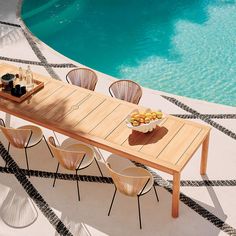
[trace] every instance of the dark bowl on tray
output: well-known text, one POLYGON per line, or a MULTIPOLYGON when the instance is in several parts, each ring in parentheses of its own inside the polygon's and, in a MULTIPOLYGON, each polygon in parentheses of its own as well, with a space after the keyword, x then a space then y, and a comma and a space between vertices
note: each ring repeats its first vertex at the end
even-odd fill
POLYGON ((6 74, 1 77, 1 81, 3 89, 6 91, 11 91, 11 90, 13 87, 13 82, 15 79, 15 75, 13 74, 8 73, 6 74))

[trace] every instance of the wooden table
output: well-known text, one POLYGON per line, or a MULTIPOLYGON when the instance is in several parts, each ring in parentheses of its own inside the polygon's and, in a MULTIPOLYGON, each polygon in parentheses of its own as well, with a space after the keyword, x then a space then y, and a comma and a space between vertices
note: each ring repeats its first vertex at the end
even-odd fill
MULTIPOLYGON (((0 110, 35 123, 39 125, 66 135, 73 138, 106 150, 110 152, 146 165, 167 173, 173 175, 172 216, 177 218, 179 214, 180 175, 185 166, 202 143, 202 151, 200 173, 205 175, 206 171, 210 128, 204 125, 178 118, 168 115, 159 128, 150 133, 146 134, 135 132, 127 128, 124 121, 127 115, 136 108, 143 109, 142 107, 88 90, 59 81, 54 80, 41 75, 35 74, 36 78, 45 83, 45 87, 31 98, 19 104, 0 98, 0 110)), ((6 64, 0 64, 0 76, 8 72, 17 73, 17 68, 6 64)))

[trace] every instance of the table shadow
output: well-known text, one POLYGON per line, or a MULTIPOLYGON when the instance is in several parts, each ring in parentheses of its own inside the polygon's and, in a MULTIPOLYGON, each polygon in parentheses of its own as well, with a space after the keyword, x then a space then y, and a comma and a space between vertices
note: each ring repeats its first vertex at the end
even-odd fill
POLYGON ((146 133, 142 133, 137 131, 131 131, 133 132, 129 135, 128 140, 129 145, 133 146, 138 145, 143 145, 147 144, 156 143, 160 140, 168 133, 168 129, 164 127, 157 127, 156 129, 151 132, 146 133))

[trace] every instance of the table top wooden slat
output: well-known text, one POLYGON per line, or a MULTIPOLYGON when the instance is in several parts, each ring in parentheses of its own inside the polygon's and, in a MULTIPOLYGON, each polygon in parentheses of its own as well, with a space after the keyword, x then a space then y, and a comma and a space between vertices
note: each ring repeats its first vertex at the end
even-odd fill
POLYGON ((132 133, 132 130, 127 128, 126 124, 125 122, 121 122, 106 138, 106 140, 116 144, 121 145, 127 140, 132 133))
POLYGON ((51 80, 44 85, 44 88, 39 91, 35 94, 33 94, 30 98, 19 104, 18 103, 18 107, 20 107, 25 110, 34 110, 36 107, 37 106, 41 104, 49 97, 55 93, 60 90, 62 91, 63 90, 63 86, 59 84, 57 84, 55 85, 51 80))
POLYGON ((159 129, 155 130, 149 142, 142 146, 142 147, 140 150, 140 152, 150 155, 154 154, 156 158, 159 154, 168 144, 173 138, 176 134, 181 128, 184 125, 182 121, 181 120, 177 121, 173 119, 171 118, 173 117, 168 117, 163 123, 160 127, 159 129))
POLYGON ((198 135, 200 132, 202 130, 197 127, 191 126, 187 124, 185 124, 177 133, 175 136, 168 144, 163 150, 157 157, 157 159, 168 161, 174 165, 175 165, 181 156, 185 153, 187 149, 198 135))
POLYGON ((75 130, 80 130, 88 133, 97 126, 110 114, 120 105, 114 102, 115 101, 108 100, 106 99, 101 105, 96 108, 96 112, 93 112, 89 114, 82 120, 78 121, 78 123, 74 126, 75 130))
MULTIPOLYGON (((145 146, 154 142, 155 143, 159 140, 161 139, 161 132, 158 132, 162 130, 162 128, 161 128, 158 127, 158 128, 153 131, 154 132, 147 133, 133 132, 129 137, 122 145, 123 146, 128 148, 129 147, 134 150, 140 151, 145 146)), ((147 154, 154 156, 156 156, 152 154, 155 152, 147 152, 142 151, 142 153, 147 154)), ((163 123, 165 123, 167 119, 165 119, 163 123)))
POLYGON ((185 153, 179 159, 176 163, 176 165, 175 165, 180 172, 185 166, 188 162, 193 154, 195 153, 199 146, 199 143, 203 140, 204 140, 206 136, 205 134, 205 130, 203 129, 202 128, 200 132, 197 136, 193 141, 190 146, 186 149, 185 153))
MULTIPOLYGON (((45 82, 45 87, 40 91, 34 95, 31 99, 20 104, 1 98, 0 99, 0 110, 4 111, 45 127, 59 132, 76 139, 83 141, 124 157, 134 160, 166 172, 171 174, 181 171, 208 134, 211 129, 204 125, 167 115, 159 128, 150 133, 144 134, 132 131, 125 126, 125 118, 136 108, 143 110, 143 107, 113 98, 59 81, 56 81, 41 75, 35 74, 35 78, 45 82)), ((6 73, 17 73, 17 68, 6 64, 0 64, 0 76, 6 73)))
POLYGON ((64 88, 63 86, 58 89, 52 94, 50 95, 54 97, 53 101, 54 101, 52 104, 50 96, 48 97, 43 101, 37 104, 34 108, 34 112, 38 112, 42 116, 49 113, 54 107, 61 104, 67 98, 73 95, 76 91, 76 89, 73 91, 71 91, 71 89, 67 87, 68 88, 64 88))
POLYGON ((115 110, 111 113, 101 122, 88 134, 92 135, 97 136, 103 139, 104 139, 110 135, 117 127, 118 126, 123 122, 129 113, 129 112, 133 110, 128 106, 126 106, 123 104, 119 104, 115 110))
POLYGON ((96 110, 96 108, 103 104, 105 101, 105 99, 101 97, 91 96, 83 102, 78 106, 72 107, 71 111, 68 113, 63 117, 59 119, 57 119, 58 122, 62 123, 71 124, 69 125, 73 127, 81 120, 82 120, 88 115, 92 112, 96 110))
MULTIPOLYGON (((44 115, 45 119, 51 120, 53 122, 58 123, 64 117, 72 111, 73 111, 73 106, 74 108, 78 106, 88 99, 91 95, 83 92, 77 91, 65 99, 59 104, 52 109, 46 114, 44 115)), ((53 98, 49 98, 47 102, 48 103, 54 104, 55 102, 53 98)))

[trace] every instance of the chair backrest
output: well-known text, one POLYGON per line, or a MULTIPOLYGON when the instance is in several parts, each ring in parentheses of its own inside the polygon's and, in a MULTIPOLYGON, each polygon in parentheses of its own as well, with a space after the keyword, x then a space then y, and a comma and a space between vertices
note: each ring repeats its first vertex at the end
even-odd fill
POLYGON ((66 75, 66 79, 68 83, 72 83, 74 85, 78 86, 94 91, 98 79, 96 73, 90 69, 86 68, 77 68, 72 70, 66 75))
POLYGON ((122 100, 136 104, 138 104, 140 99, 142 96, 142 90, 139 84, 135 83, 134 81, 128 80, 119 80, 112 83, 109 88, 109 91, 111 95, 112 96, 122 100))
MULTIPOLYGON (((112 178, 115 185, 119 192, 120 192, 128 196, 132 196, 133 197, 139 195, 149 180, 150 178, 150 176, 142 175, 144 176, 138 175, 140 176, 133 176, 125 175, 118 173, 112 169, 109 163, 106 163, 106 165, 112 178)), ((137 167, 137 171, 142 168, 137 167)))
POLYGON ((72 151, 66 150, 56 146, 54 138, 52 136, 48 138, 48 143, 53 155, 64 168, 70 170, 76 170, 80 164, 83 159, 84 156, 87 155, 94 155, 93 150, 86 146, 85 145, 81 146, 81 151, 72 151))
POLYGON ((1 125, 0 124, 0 128, 4 135, 7 139, 9 143, 13 146, 17 148, 21 148, 22 149, 26 147, 32 134, 32 131, 29 129, 20 129, 8 128, 1 125))

